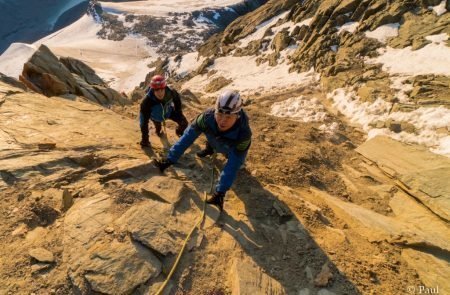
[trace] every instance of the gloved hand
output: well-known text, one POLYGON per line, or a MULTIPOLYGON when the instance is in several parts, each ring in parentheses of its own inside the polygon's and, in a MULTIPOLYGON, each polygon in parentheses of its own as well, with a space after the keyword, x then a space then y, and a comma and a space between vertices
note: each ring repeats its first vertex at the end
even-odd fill
POLYGON ((215 191, 212 196, 206 200, 206 203, 210 204, 215 205, 219 208, 220 211, 223 211, 223 205, 224 201, 225 193, 215 191))
POLYGON ((174 164, 173 162, 167 159, 163 158, 162 160, 155 160, 154 165, 155 163, 155 166, 159 168, 159 169, 162 173, 169 167, 174 164))

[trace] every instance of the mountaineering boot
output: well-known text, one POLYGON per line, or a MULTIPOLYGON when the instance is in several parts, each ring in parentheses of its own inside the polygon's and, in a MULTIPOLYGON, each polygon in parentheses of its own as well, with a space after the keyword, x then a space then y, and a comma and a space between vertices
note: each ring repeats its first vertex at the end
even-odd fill
POLYGON ((214 151, 212 147, 208 144, 207 144, 205 148, 206 149, 201 150, 201 151, 196 153, 196 154, 199 158, 203 158, 211 155, 214 154, 214 151))
POLYGON ((145 132, 141 131, 142 135, 141 133, 141 141, 139 143, 141 147, 150 147, 149 137, 148 132, 145 132))
POLYGON ((144 148, 151 147, 150 142, 146 141, 142 141, 138 144, 140 144, 142 148, 144 148))
POLYGON ((211 197, 206 200, 206 203, 214 205, 218 207, 220 211, 223 211, 223 207, 225 194, 221 192, 215 192, 211 197))
POLYGON ((142 148, 149 147, 151 147, 150 142, 147 140, 141 140, 140 143, 139 143, 142 148))
POLYGON ((159 167, 160 172, 162 173, 169 167, 174 164, 173 162, 168 159, 162 158, 164 159, 158 160, 156 159, 154 162, 155 165, 158 169, 159 167))

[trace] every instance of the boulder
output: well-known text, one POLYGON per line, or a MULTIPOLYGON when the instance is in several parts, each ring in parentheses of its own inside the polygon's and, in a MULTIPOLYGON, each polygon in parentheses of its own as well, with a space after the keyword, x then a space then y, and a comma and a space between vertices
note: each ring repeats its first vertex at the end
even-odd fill
POLYGON ((67 94, 75 94, 83 96, 89 100, 104 106, 108 106, 113 104, 126 105, 132 103, 116 91, 108 87, 95 73, 91 68, 82 62, 72 58, 62 58, 60 62, 57 57, 44 45, 41 45, 24 66, 20 79, 26 86, 35 91, 48 96, 58 96, 67 97, 67 94))
POLYGON ((128 241, 120 242, 113 240, 112 242, 96 243, 83 258, 77 271, 71 274, 72 278, 77 275, 82 276, 89 284, 91 290, 103 294, 130 294, 135 288, 160 274, 162 265, 160 261, 147 249, 137 243, 132 243, 128 241))
POLYGON ((68 265, 68 275, 77 293, 86 294, 92 294, 92 291, 108 294, 128 294, 138 286, 144 283, 150 278, 158 276, 161 270, 161 263, 149 250, 142 246, 134 243, 127 239, 121 242, 115 240, 111 242, 106 232, 113 220, 110 210, 112 203, 111 197, 103 192, 94 196, 78 200, 68 211, 64 220, 64 235, 63 240, 64 246, 63 259, 68 265))
POLYGON ((39 262, 49 263, 53 263, 55 260, 53 253, 43 248, 36 248, 31 250, 30 249, 29 254, 30 256, 35 259, 39 262))
POLYGON ((175 211, 174 205, 153 200, 146 200, 131 208, 120 217, 116 222, 118 227, 129 232, 134 240, 138 241, 153 250, 162 255, 175 254, 181 249, 182 243, 196 220, 196 213, 186 209, 182 212, 175 211))
POLYGON ((50 50, 47 46, 41 45, 24 66, 21 76, 42 90, 43 94, 45 90, 45 81, 50 82, 53 80, 64 84, 67 91, 75 94, 76 85, 77 85, 76 81, 70 72, 58 59, 50 50), (41 76, 47 73, 47 79, 41 76))
POLYGON ((70 72, 78 75, 79 76, 83 77, 86 82, 92 85, 99 85, 106 86, 106 83, 96 74, 94 70, 83 62, 79 60, 69 57, 62 57, 59 59, 61 63, 65 65, 70 72))
POLYGON ((276 34, 271 45, 271 48, 277 53, 281 52, 283 50, 288 47, 292 40, 290 36, 289 37, 289 32, 286 30, 284 30, 276 34))

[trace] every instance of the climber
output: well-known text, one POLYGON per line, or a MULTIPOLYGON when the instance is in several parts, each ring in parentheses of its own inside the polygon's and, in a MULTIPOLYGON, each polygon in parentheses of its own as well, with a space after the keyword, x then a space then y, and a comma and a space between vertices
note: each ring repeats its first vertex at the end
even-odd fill
POLYGON ((149 136, 149 128, 148 124, 150 119, 154 124, 157 136, 161 137, 163 133, 161 129, 166 120, 170 119, 178 124, 176 131, 177 136, 181 136, 187 127, 188 126, 188 122, 185 116, 183 115, 181 101, 179 94, 175 90, 168 87, 165 78, 159 74, 152 77, 149 89, 140 106, 140 127, 142 135, 140 145, 143 147, 150 147, 149 136))
POLYGON ((183 136, 170 149, 167 157, 160 160, 155 161, 155 165, 163 172, 167 168, 177 162, 186 149, 190 146, 201 133, 205 134, 207 141, 206 148, 196 154, 198 157, 203 158, 211 155, 215 152, 224 154, 228 159, 219 177, 218 183, 212 196, 208 198, 207 203, 216 205, 222 212, 225 194, 229 190, 235 179, 238 171, 245 161, 251 142, 252 135, 247 115, 242 108, 242 100, 239 93, 235 91, 227 90, 220 94, 216 101, 215 108, 208 109, 197 117, 187 129, 183 136))

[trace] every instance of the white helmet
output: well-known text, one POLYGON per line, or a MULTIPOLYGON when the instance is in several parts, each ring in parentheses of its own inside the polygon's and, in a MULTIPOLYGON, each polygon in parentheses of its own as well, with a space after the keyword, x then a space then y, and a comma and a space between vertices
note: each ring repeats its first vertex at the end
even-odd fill
POLYGON ((229 90, 225 90, 225 91, 221 93, 218 97, 216 101, 215 110, 217 112, 227 114, 236 114, 240 112, 242 108, 242 98, 241 100, 240 95, 237 91, 229 90))

